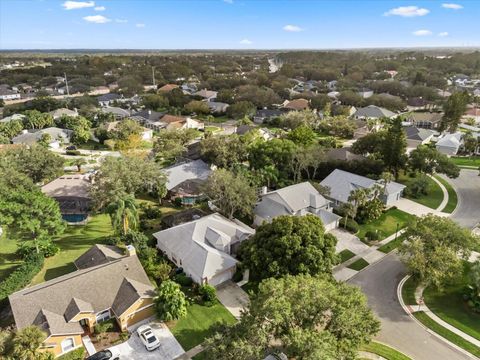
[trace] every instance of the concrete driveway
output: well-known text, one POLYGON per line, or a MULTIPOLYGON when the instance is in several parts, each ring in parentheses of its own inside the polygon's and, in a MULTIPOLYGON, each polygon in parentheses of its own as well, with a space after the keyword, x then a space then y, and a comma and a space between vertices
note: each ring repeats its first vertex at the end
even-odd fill
POLYGON ((157 321, 151 321, 149 322, 143 322, 138 324, 134 327, 128 329, 132 334, 129 340, 121 344, 111 347, 112 352, 118 353, 121 360, 135 360, 140 359, 151 360, 155 359, 168 360, 172 360, 185 353, 184 350, 178 342, 165 324, 157 321), (148 324, 161 343, 160 347, 152 351, 147 350, 138 336, 135 331, 138 326, 148 324))
POLYGON ((358 254, 368 249, 370 247, 361 241, 360 241, 358 237, 341 228, 337 228, 330 231, 330 233, 336 237, 338 241, 337 240, 336 249, 337 253, 347 249, 351 251, 356 254, 358 254))
POLYGON ((241 310, 249 306, 249 298, 246 292, 240 287, 235 283, 231 281, 227 281, 219 286, 217 289, 217 296, 219 300, 225 307, 235 318, 239 319, 241 314, 241 310))

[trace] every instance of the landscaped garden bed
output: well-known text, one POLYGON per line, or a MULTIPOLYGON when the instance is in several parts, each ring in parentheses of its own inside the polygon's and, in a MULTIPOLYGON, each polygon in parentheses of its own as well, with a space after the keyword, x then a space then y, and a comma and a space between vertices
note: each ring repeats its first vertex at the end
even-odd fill
POLYGON ((365 235, 369 232, 377 232, 379 240, 382 240, 393 234, 397 231, 407 226, 414 218, 414 216, 395 208, 391 208, 383 213, 379 218, 364 224, 360 224, 358 234, 359 239, 363 241, 369 243, 365 239, 365 235))

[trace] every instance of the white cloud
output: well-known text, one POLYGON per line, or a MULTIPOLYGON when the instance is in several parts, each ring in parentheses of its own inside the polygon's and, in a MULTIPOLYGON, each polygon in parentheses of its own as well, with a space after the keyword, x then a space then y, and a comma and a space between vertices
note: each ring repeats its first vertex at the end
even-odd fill
POLYGON ((447 32, 440 32, 438 35, 438 36, 443 37, 445 37, 449 35, 449 33, 447 32))
POLYGON ((106 10, 106 7, 102 6, 97 6, 93 9, 96 11, 102 11, 106 10))
POLYGON ((285 25, 283 28, 283 30, 290 32, 299 32, 304 30, 300 27, 295 25, 285 25))
POLYGON ((234 3, 234 0, 223 0, 225 3, 232 4, 234 3))
POLYGON ((93 7, 95 6, 95 2, 93 1, 88 1, 84 2, 80 1, 66 1, 61 5, 63 6, 65 10, 70 10, 86 8, 93 7))
POLYGON ((243 45, 248 45, 253 44, 251 43, 253 42, 248 39, 242 39, 239 43, 243 45))
POLYGON ((427 36, 432 35, 432 32, 429 30, 421 29, 423 30, 418 30, 413 32, 412 34, 416 36, 427 36))
POLYGON ((87 16, 83 17, 84 20, 88 22, 100 24, 107 23, 111 21, 111 20, 101 15, 90 15, 92 16, 87 16))
POLYGON ((143 23, 137 23, 135 26, 138 28, 144 28, 146 25, 143 23))
POLYGON ((126 23, 129 21, 125 19, 115 19, 115 22, 118 23, 126 23))
POLYGON ((390 16, 395 15, 393 16, 411 17, 422 16, 426 15, 431 11, 425 8, 420 8, 416 6, 401 6, 403 7, 399 7, 391 9, 385 13, 384 12, 384 16, 390 16))
POLYGON ((462 9, 463 7, 462 5, 453 3, 443 3, 442 6, 443 8, 457 10, 462 9))

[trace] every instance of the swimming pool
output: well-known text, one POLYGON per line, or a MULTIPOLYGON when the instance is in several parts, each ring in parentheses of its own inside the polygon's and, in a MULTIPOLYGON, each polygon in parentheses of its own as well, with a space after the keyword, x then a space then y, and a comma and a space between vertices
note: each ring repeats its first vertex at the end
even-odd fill
POLYGON ((88 216, 88 214, 66 214, 62 215, 62 217, 66 222, 71 223, 77 223, 82 222, 86 220, 88 216))

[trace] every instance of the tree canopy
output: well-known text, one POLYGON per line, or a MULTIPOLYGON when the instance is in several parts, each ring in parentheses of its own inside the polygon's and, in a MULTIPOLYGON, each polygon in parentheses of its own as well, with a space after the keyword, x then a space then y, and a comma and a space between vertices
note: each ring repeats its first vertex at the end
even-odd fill
POLYGON ((281 277, 287 275, 308 274, 315 275, 325 273, 330 274, 333 267, 337 262, 335 247, 337 240, 333 235, 325 233, 324 227, 320 219, 316 216, 309 214, 301 217, 291 216, 281 216, 273 219, 271 223, 265 223, 258 227, 254 236, 242 243, 239 253, 243 265, 250 270, 250 277, 260 280, 271 277, 281 277))

